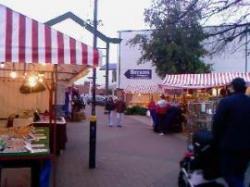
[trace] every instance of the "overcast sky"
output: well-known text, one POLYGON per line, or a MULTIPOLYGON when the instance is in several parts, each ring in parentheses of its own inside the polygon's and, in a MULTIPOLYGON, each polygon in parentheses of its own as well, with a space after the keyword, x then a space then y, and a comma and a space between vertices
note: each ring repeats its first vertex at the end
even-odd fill
MULTIPOLYGON (((98 29, 106 35, 110 37, 118 37, 117 31, 122 30, 126 30, 143 29, 147 28, 144 22, 144 17, 143 15, 144 9, 150 7, 151 0, 98 0, 98 19, 102 20, 102 25, 98 29)), ((41 22, 45 22, 66 12, 70 11, 85 20, 89 19, 93 19, 93 8, 94 0, 0 0, 0 4, 2 4, 14 10, 41 22)), ((82 28, 73 22, 68 20, 53 27, 67 34, 92 46, 93 36, 89 33, 82 30, 82 28)), ((111 46, 110 55, 110 62, 117 62, 117 46, 111 46)), ((99 77, 98 82, 102 84, 103 82, 103 74, 99 73, 99 77)), ((99 47, 104 47, 103 43, 99 42, 99 47)))
MULTIPOLYGON (((139 29, 145 28, 143 16, 144 9, 150 6, 151 0, 98 0, 98 18, 102 20, 104 26, 100 26, 99 29, 109 36, 116 36, 118 30, 139 29)), ((43 22, 62 14, 68 11, 71 11, 80 17, 84 19, 92 19, 93 15, 93 6, 94 0, 38 0, 0 0, 0 3, 37 20, 43 22)))

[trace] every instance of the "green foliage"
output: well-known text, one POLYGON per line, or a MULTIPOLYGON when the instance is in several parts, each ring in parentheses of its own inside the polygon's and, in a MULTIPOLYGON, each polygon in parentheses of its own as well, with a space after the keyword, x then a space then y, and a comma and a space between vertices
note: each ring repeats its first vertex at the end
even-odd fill
POLYGON ((138 106, 134 106, 132 107, 126 108, 125 113, 125 115, 141 115, 145 116, 147 111, 147 109, 143 107, 138 106))
POLYGON ((133 45, 139 45, 142 50, 142 55, 138 62, 139 63, 143 63, 149 61, 156 67, 156 71, 159 76, 163 77, 167 74, 198 73, 210 72, 211 68, 210 66, 203 63, 202 58, 206 53, 206 51, 200 43, 205 39, 205 35, 201 26, 199 23, 200 13, 197 9, 195 0, 187 0, 183 3, 185 1, 169 0, 155 0, 150 9, 146 9, 144 14, 145 16, 145 22, 148 23, 152 30, 150 36, 140 34, 135 36, 129 43, 133 45), (190 9, 185 14, 181 13, 186 9, 190 9))

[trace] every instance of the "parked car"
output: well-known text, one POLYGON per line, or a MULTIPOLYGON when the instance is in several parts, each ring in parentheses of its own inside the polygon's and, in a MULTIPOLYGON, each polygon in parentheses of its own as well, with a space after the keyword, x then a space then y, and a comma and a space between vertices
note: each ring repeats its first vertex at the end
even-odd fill
MULTIPOLYGON (((105 106, 107 98, 104 96, 100 95, 96 95, 96 105, 98 105, 105 106)), ((92 102, 92 96, 88 96, 86 100, 87 100, 87 104, 93 103, 92 102)))

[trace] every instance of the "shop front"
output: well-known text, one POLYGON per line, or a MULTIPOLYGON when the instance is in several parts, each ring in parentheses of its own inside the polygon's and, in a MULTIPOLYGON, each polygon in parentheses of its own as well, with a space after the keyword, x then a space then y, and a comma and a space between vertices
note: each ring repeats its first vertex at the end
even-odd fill
POLYGON ((143 85, 143 84, 139 86, 129 85, 124 91, 126 98, 126 102, 127 102, 129 106, 138 106, 147 108, 148 103, 152 100, 151 99, 157 100, 159 99, 161 94, 163 93, 159 86, 157 84, 153 85, 143 85))

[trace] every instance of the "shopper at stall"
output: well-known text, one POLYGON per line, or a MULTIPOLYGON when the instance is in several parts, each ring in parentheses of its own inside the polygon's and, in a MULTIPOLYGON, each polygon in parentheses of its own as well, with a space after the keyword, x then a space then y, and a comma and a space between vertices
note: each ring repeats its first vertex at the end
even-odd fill
POLYGON ((222 175, 228 183, 230 187, 244 187, 244 174, 247 168, 247 166, 250 160, 250 138, 249 134, 250 130, 250 123, 249 119, 250 111, 250 98, 245 95, 246 87, 245 81, 241 78, 237 78, 232 81, 231 86, 233 91, 232 95, 224 98, 220 102, 215 115, 214 118, 212 131, 214 136, 215 144, 218 149, 219 153, 219 157, 221 172, 222 175))
POLYGON ((148 105, 148 110, 150 113, 151 120, 152 122, 152 126, 155 131, 155 126, 157 126, 158 122, 158 120, 156 112, 156 104, 152 96, 151 99, 148 105))
POLYGON ((121 124, 125 109, 126 109, 126 104, 123 99, 123 97, 119 97, 117 101, 115 102, 116 116, 117 127, 122 127, 122 124, 121 124))
POLYGON ((158 124, 156 124, 155 128, 155 132, 159 132, 161 134, 159 135, 164 135, 164 125, 165 125, 164 123, 167 110, 169 105, 168 104, 166 100, 164 95, 161 95, 160 99, 156 104, 156 111, 158 120, 158 124))
POLYGON ((105 109, 108 113, 108 126, 111 127, 113 126, 113 121, 114 121, 113 117, 114 119, 114 114, 115 104, 112 97, 109 97, 107 100, 105 107, 105 109))

